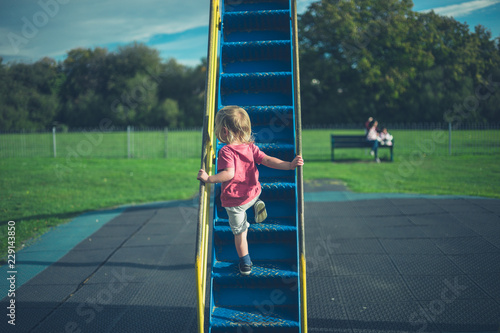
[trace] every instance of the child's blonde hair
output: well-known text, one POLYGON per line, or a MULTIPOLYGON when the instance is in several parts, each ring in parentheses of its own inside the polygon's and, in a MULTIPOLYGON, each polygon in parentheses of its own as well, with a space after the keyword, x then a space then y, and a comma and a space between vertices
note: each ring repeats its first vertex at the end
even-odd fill
POLYGON ((251 130, 251 123, 247 112, 243 108, 236 106, 227 106, 218 111, 215 120, 215 136, 222 142, 228 144, 238 141, 242 143, 252 143, 254 142, 251 130), (227 137, 224 129, 226 128, 227 130, 227 137))

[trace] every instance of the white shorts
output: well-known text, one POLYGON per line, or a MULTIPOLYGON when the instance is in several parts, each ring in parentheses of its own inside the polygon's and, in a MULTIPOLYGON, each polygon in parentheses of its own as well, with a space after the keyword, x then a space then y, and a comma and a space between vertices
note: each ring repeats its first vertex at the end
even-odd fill
POLYGON ((225 208, 229 218, 229 224, 234 235, 238 235, 247 230, 250 224, 248 223, 247 218, 246 210, 253 206, 258 199, 259 199, 260 193, 254 199, 247 203, 241 206, 229 207, 223 207, 225 208))

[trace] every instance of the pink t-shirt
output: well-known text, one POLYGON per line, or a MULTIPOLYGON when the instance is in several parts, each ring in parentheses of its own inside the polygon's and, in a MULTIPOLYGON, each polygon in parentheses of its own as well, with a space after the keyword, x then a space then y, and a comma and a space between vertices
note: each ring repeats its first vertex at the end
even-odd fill
POLYGON ((222 170, 228 168, 235 168, 235 174, 233 179, 222 183, 221 194, 222 207, 232 207, 244 205, 256 197, 261 192, 261 186, 259 182, 259 173, 257 169, 257 164, 261 164, 266 155, 254 144, 242 144, 238 145, 226 145, 219 151, 218 166, 218 170, 222 170))

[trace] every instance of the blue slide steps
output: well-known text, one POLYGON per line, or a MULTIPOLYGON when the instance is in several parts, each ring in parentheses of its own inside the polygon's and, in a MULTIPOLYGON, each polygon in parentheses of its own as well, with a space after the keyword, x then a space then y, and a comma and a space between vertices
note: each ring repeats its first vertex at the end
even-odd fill
MULTIPOLYGON (((300 332, 300 298, 297 217, 297 190, 296 171, 286 171, 271 169, 261 165, 259 169, 262 192, 261 198, 266 204, 268 218, 261 224, 254 223, 253 209, 247 211, 250 226, 248 234, 249 249, 253 264, 252 273, 248 276, 240 275, 238 267, 238 258, 234 244, 234 237, 229 226, 225 209, 220 206, 220 185, 216 186, 214 204, 212 264, 210 294, 210 333, 225 332, 300 332)), ((292 59, 293 51, 290 0, 225 0, 221 10, 220 52, 218 110, 228 105, 239 105, 249 113, 256 142, 260 149, 271 156, 290 161, 294 158, 296 149, 294 109, 293 64, 292 59)), ((216 156, 223 145, 218 142, 216 156)))

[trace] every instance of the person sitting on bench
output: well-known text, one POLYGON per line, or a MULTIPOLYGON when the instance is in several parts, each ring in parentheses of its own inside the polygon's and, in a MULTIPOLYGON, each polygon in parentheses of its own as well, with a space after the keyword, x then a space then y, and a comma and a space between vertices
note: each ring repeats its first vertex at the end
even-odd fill
POLYGON ((378 157, 378 146, 379 142, 378 140, 379 136, 377 130, 378 123, 376 120, 372 120, 369 126, 370 128, 368 132, 366 137, 367 141, 373 144, 370 154, 375 157, 375 161, 380 164, 380 160, 378 157))

